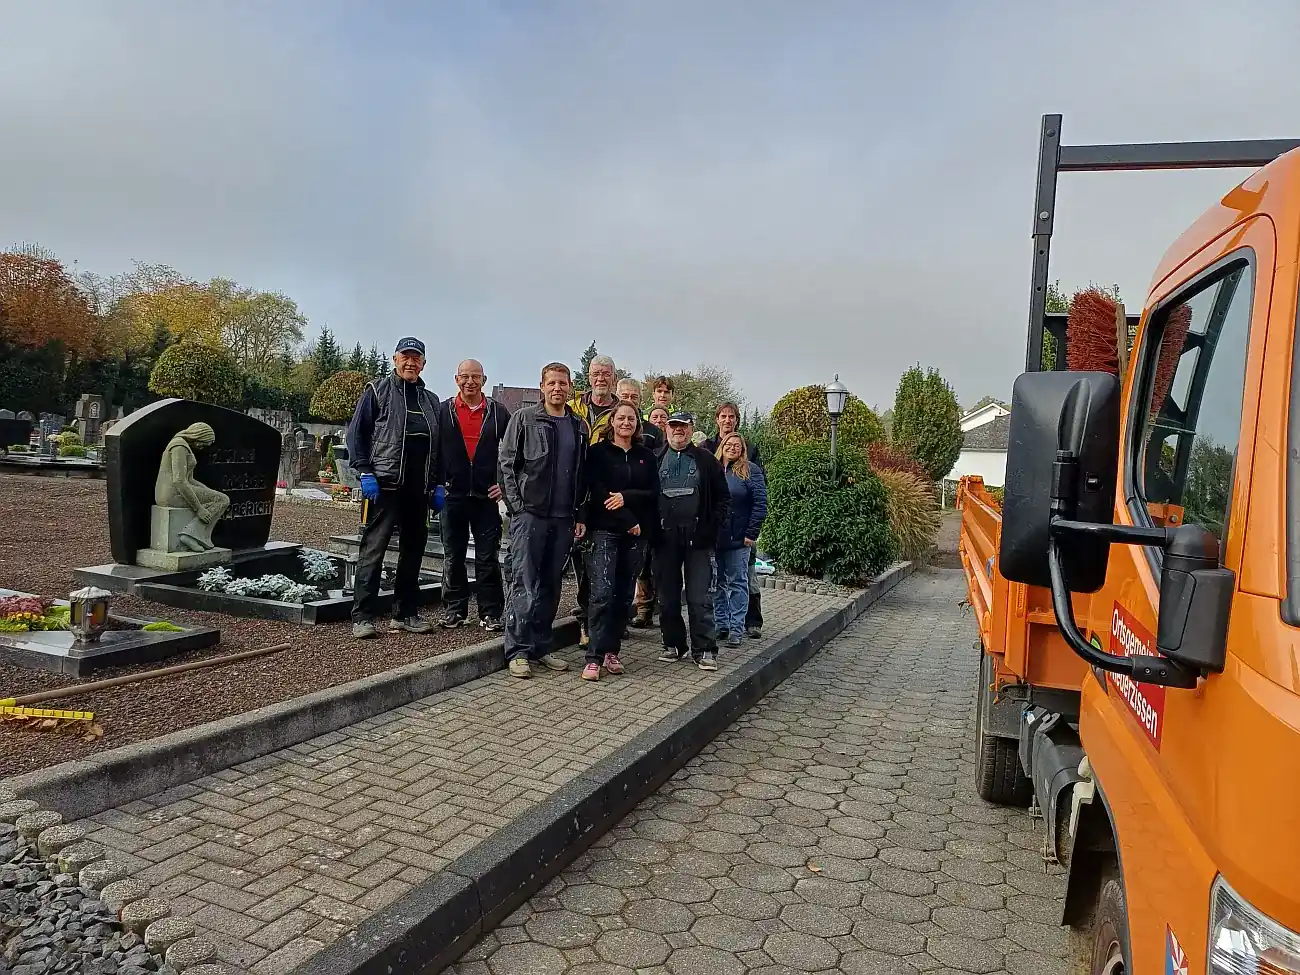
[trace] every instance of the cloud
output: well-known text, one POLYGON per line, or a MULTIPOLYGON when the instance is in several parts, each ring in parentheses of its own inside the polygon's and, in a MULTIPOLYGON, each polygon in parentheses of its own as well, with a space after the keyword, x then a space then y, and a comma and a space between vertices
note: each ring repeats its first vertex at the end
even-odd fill
MULTIPOLYGON (((1300 13, 1281 2, 1195 10, 1159 3, 921 5, 740 3, 631 5, 401 4, 367 11, 341 4, 122 4, 11 4, 0 46, 0 209, 14 239, 38 240, 86 266, 115 271, 134 257, 167 261, 200 278, 219 274, 293 294, 316 323, 330 323, 342 341, 386 344, 412 330, 430 340, 435 383, 467 354, 482 359, 494 380, 529 384, 540 361, 576 357, 591 339, 633 371, 711 362, 729 366, 751 401, 768 406, 789 387, 839 376, 867 401, 889 406, 898 373, 916 360, 939 367, 965 400, 1006 393, 1024 358, 1035 159, 1040 114, 1061 110, 1067 143, 1262 137, 1300 134, 1296 65, 1290 51, 1300 13)), ((1052 272, 1067 288, 1115 281, 1135 308, 1166 245, 1243 173, 1078 174, 1063 176, 1052 272)))

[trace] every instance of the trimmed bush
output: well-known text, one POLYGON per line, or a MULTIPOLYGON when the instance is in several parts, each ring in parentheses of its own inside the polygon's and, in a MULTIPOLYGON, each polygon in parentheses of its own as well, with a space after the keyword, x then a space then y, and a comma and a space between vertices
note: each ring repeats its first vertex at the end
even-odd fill
MULTIPOLYGON (((789 392, 776 403, 772 410, 771 421, 774 432, 788 444, 812 441, 829 441, 830 419, 826 406, 824 385, 809 385, 789 392)), ((884 428, 878 416, 861 400, 850 394, 839 422, 837 438, 839 445, 863 447, 884 440, 884 428)))
POLYGON ((58 448, 58 456, 63 457, 76 457, 83 458, 87 456, 87 449, 84 445, 77 443, 66 443, 58 448))
POLYGON ((926 557, 934 545, 940 525, 940 515, 930 484, 925 478, 904 470, 886 469, 875 472, 886 492, 891 527, 899 559, 916 561, 926 557))
POLYGON ((912 454, 926 471, 931 481, 941 480, 950 473, 960 454, 964 436, 960 426, 961 413, 954 391, 934 368, 924 371, 917 365, 906 371, 899 381, 893 413, 892 440, 912 454))
POLYGON ((226 407, 238 407, 243 395, 243 376, 232 358, 225 350, 193 342, 181 342, 168 347, 159 357, 149 377, 149 389, 161 396, 193 400, 226 407))
POLYGON ((838 476, 832 477, 829 443, 811 441, 788 446, 766 467, 770 510, 762 532, 761 546, 772 555, 784 571, 847 585, 864 583, 887 568, 894 560, 895 550, 885 489, 871 470, 864 451, 850 446, 839 451, 838 476))
POLYGON ((333 374, 319 386, 312 398, 309 410, 311 414, 333 422, 343 422, 350 420, 365 388, 368 379, 363 373, 344 370, 333 374))

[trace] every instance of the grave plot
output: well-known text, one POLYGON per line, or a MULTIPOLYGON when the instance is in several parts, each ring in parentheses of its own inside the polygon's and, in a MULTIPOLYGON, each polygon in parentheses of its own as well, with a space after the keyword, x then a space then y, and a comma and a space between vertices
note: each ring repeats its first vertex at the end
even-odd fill
MULTIPOLYGON (((231 565, 171 574, 160 574, 134 583, 133 591, 142 598, 167 605, 231 615, 306 624, 343 622, 350 617, 356 562, 313 549, 297 547, 272 551, 231 565)), ((441 591, 437 573, 421 572, 421 603, 435 603, 441 591)), ((392 583, 395 567, 384 565, 379 599, 382 612, 390 610, 393 599, 392 583)))
POLYGON ((69 600, 61 600, 0 588, 0 660, 19 667, 51 671, 74 677, 111 667, 151 662, 179 653, 215 646, 221 637, 216 628, 179 626, 168 621, 135 618, 109 612, 111 593, 91 587, 71 593, 69 600))

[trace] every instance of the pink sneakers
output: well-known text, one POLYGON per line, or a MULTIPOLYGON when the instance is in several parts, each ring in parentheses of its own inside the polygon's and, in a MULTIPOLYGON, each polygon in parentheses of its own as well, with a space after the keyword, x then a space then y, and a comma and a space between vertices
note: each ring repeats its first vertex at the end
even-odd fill
POLYGON ((604 661, 603 665, 606 671, 611 674, 619 674, 623 673, 623 667, 617 656, 617 655, 608 652, 604 657, 604 661))
POLYGON ((598 680, 600 676, 600 665, 593 663, 588 663, 584 668, 581 675, 582 679, 592 681, 598 680))

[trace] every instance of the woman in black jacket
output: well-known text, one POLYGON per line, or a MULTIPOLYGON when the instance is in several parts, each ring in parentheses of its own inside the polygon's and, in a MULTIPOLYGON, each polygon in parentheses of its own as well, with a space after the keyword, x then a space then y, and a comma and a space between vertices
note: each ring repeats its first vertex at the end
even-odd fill
POLYGON ((585 474, 589 490, 586 518, 587 533, 591 541, 587 555, 587 570, 590 581, 589 624, 590 637, 582 679, 599 680, 602 665, 609 674, 624 672, 618 656, 625 627, 629 619, 634 583, 641 569, 648 542, 658 523, 658 471, 654 454, 640 442, 637 409, 629 403, 620 403, 615 409, 603 438, 587 453, 585 474))

